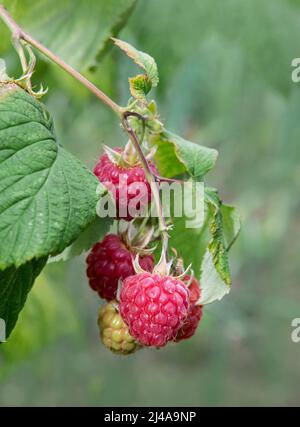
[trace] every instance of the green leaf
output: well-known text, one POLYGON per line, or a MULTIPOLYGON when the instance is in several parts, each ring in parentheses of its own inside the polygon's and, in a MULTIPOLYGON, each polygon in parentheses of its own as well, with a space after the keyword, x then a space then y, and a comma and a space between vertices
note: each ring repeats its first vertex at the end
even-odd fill
POLYGON ((208 171, 212 169, 215 164, 218 154, 216 150, 199 145, 186 140, 166 130, 159 135, 152 138, 151 145, 156 145, 157 149, 155 157, 160 173, 164 176, 169 177, 173 177, 186 172, 196 180, 200 180, 205 176, 208 171))
POLYGON ((137 76, 130 78, 129 77, 130 89, 131 95, 135 98, 144 101, 146 101, 146 96, 150 90, 151 90, 152 86, 151 82, 146 75, 137 75, 137 76))
POLYGON ((96 191, 98 180, 79 161, 57 144, 53 129, 53 122, 44 106, 15 84, 1 84, 0 89, 0 240, 5 243, 0 246, 0 269, 4 269, 11 265, 19 266, 32 259, 60 253, 75 240, 87 225, 93 221, 96 216, 96 206, 98 197, 96 191))
MULTIPOLYGON (((214 189, 205 188, 205 205, 204 207, 205 217, 203 225, 197 228, 187 228, 187 221, 190 215, 185 211, 185 216, 173 219, 174 228, 170 232, 170 247, 175 247, 178 254, 183 260, 186 268, 191 263, 195 275, 200 281, 202 290, 199 302, 202 304, 207 304, 223 298, 230 290, 229 284, 231 280, 228 262, 228 251, 236 239, 240 229, 240 218, 236 209, 231 206, 223 205, 220 200, 218 195, 214 189)), ((199 204, 199 209, 202 208, 199 204)))
POLYGON ((223 232, 225 244, 227 251, 229 250, 235 241, 239 234, 241 226, 241 220, 240 215, 238 211, 235 207, 228 205, 222 204, 221 208, 221 212, 223 221, 223 232))
POLYGON ((221 209, 222 203, 218 195, 215 191, 211 189, 206 189, 206 197, 208 205, 211 211, 211 217, 209 225, 210 229, 211 236, 211 240, 209 241, 208 248, 212 256, 213 263, 221 278, 227 285, 231 285, 231 278, 229 268, 228 255, 224 237, 223 232, 223 218, 221 209))
POLYGON ((57 2, 50 0, 20 0, 14 1, 8 0, 3 2, 20 25, 21 25, 31 34, 71 65, 81 70, 85 70, 95 64, 96 58, 100 57, 106 49, 111 35, 117 35, 119 31, 125 24, 136 3, 136 0, 79 0, 75 1, 69 0, 61 0, 57 2))
MULTIPOLYGON (((170 237, 170 248, 176 249, 179 257, 183 259, 185 268, 192 263, 192 269, 199 280, 201 263, 209 240, 208 219, 206 211, 205 213, 204 196, 203 191, 197 195, 197 200, 195 204, 195 193, 185 190, 184 197, 185 202, 184 215, 178 216, 172 219, 173 226, 169 233, 170 237), (200 221, 194 221, 196 214, 200 219, 200 221), (190 210, 186 207, 193 207, 190 210), (189 228, 192 224, 193 228, 189 228), (192 251, 191 248, 191 241, 192 243, 192 251)), ((181 202, 175 198, 171 212, 174 216, 174 206, 178 206, 181 202)))
POLYGON ((177 252, 179 257, 183 259, 186 268, 192 263, 192 269, 197 279, 200 279, 201 265, 207 244, 208 238, 208 226, 206 222, 201 228, 193 229, 186 229, 185 222, 186 218, 174 218, 173 222, 174 226, 173 230, 170 231, 170 248, 174 248, 177 252), (192 243, 192 251, 191 248, 191 241, 192 243))
POLYGON ((16 323, 20 312, 24 306, 28 293, 32 287, 35 280, 43 268, 46 262, 46 257, 38 260, 33 260, 23 265, 18 268, 12 267, 0 272, 0 318, 5 320, 6 326, 6 337, 8 338, 16 323))
POLYGON ((237 211, 234 207, 222 204, 216 191, 212 189, 206 189, 206 198, 210 213, 209 220, 210 232, 212 236, 209 242, 202 262, 200 279, 202 292, 199 303, 206 304, 222 299, 230 290, 231 279, 228 262, 228 252, 238 235, 240 230, 240 217, 237 211))
POLYGON ((203 225, 197 228, 187 228, 186 223, 188 219, 189 215, 173 219, 174 228, 170 232, 170 247, 175 247, 179 257, 183 259, 186 268, 191 263, 195 276, 200 280, 201 286, 201 297, 199 301, 202 304, 207 304, 223 298, 230 290, 228 283, 231 280, 229 272, 228 259, 228 251, 236 239, 240 229, 240 218, 236 209, 231 206, 223 205, 219 199, 218 194, 212 189, 205 189, 205 217, 203 225))
POLYGON ((134 60, 135 63, 145 71, 148 82, 148 86, 150 84, 154 87, 158 86, 159 81, 157 65, 155 61, 151 56, 146 53, 139 51, 128 43, 118 39, 113 38, 114 43, 122 50, 127 54, 127 56, 134 60))
POLYGON ((164 135, 160 134, 152 138, 150 143, 152 146, 156 146, 156 152, 154 157, 155 159, 155 163, 161 175, 168 178, 172 178, 184 174, 187 170, 185 166, 178 158, 176 154, 176 149, 173 143, 164 138, 164 135))
POLYGON ((102 218, 96 217, 96 219, 83 231, 75 242, 64 250, 62 253, 54 257, 50 258, 48 262, 53 262, 66 261, 72 258, 80 255, 88 250, 97 242, 101 240, 108 231, 112 223, 112 219, 108 217, 106 218, 102 218))
POLYGON ((222 203, 217 193, 212 190, 207 189, 206 194, 207 202, 211 211, 211 219, 209 224, 210 232, 212 237, 208 244, 208 248, 212 256, 212 261, 221 277, 227 285, 231 285, 231 279, 230 275, 227 250, 223 233, 223 218, 221 208, 222 203))
POLYGON ((201 275, 200 279, 201 287, 201 295, 198 303, 205 305, 213 302, 217 300, 221 300, 225 295, 229 293, 230 287, 222 279, 216 268, 214 264, 212 255, 209 249, 207 249, 204 255, 202 264, 201 269, 201 275))

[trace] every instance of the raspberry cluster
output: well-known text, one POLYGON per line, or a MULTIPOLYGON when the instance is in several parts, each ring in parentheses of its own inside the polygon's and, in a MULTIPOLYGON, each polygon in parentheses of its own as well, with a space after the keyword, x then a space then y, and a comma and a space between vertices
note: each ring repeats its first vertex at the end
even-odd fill
MULTIPOLYGON (((196 304, 200 297, 200 286, 196 279, 185 276, 181 279, 177 277, 173 277, 169 272, 156 270, 154 263, 154 256, 142 244, 141 248, 131 245, 130 240, 122 234, 107 234, 102 241, 95 244, 87 258, 87 275, 90 286, 106 302, 100 309, 98 321, 101 339, 104 345, 113 352, 119 354, 129 354, 143 347, 162 347, 171 342, 179 342, 194 335, 202 316, 202 307, 196 304), (139 254, 139 268, 137 273, 134 258, 139 254)), ((120 174, 125 174, 129 183, 140 182, 147 184, 147 195, 145 205, 151 201, 151 190, 141 166, 137 165, 126 167, 114 163, 106 153, 100 159, 94 171, 100 181, 110 189, 110 185, 116 187, 116 201, 122 203, 120 199, 120 174)), ((127 192, 128 200, 135 197, 135 193, 127 192)), ((132 219, 129 214, 125 217, 128 221, 132 219)), ((155 166, 151 165, 155 172, 155 166)))

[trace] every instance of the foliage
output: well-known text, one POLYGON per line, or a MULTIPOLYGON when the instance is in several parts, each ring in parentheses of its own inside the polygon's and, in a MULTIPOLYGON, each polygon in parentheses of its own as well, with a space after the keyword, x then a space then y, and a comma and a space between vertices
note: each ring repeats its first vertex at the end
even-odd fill
POLYGON ((77 1, 75 7, 73 1, 69 0, 61 0, 57 3, 50 0, 40 0, 36 1, 26 0, 3 1, 3 3, 25 29, 52 50, 73 66, 81 70, 86 70, 96 64, 106 50, 109 42, 109 37, 117 34, 125 23, 135 5, 136 0, 111 0, 108 2, 104 0, 95 0, 89 1, 81 0, 77 1))
POLYGON ((52 120, 42 104, 38 102, 16 84, 1 84, 0 91, 0 136, 1 152, 0 159, 1 197, 0 201, 1 209, 0 217, 1 225, 0 238, 9 243, 0 249, 0 267, 4 269, 12 265, 19 266, 32 259, 56 254, 60 252, 73 241, 88 224, 92 222, 96 215, 94 208, 97 202, 96 190, 97 184, 96 178, 76 159, 57 143, 54 132, 52 120))
MULTIPOLYGON (((0 249, 0 275, 2 282, 17 280, 16 287, 22 287, 22 272, 12 279, 16 273, 7 269, 13 266, 20 269, 27 262, 52 256, 51 260, 66 260, 90 248, 95 236, 100 237, 101 233, 96 217, 97 179, 57 143, 52 118, 42 103, 37 100, 28 84, 34 64, 33 55, 29 49, 30 59, 28 70, 24 68, 24 61, 20 55, 24 75, 17 81, 5 78, 5 68, 1 65, 2 82, 0 88, 0 131, 1 155, 0 159, 1 195, 1 205, 0 220, 3 225, 0 231, 0 236, 9 243, 0 249)), ((159 118, 155 101, 148 102, 147 96, 159 83, 158 69, 155 60, 148 54, 138 50, 126 42, 113 38, 114 43, 132 59, 145 72, 129 79, 131 94, 135 100, 130 99, 126 109, 134 120, 129 119, 126 126, 134 126, 136 133, 147 139, 149 144, 155 146, 159 173, 173 177, 184 173, 197 182, 215 165, 217 151, 190 142, 166 130, 159 118), (142 125, 136 117, 148 117, 142 125), (166 158, 165 151, 169 154, 166 158)), ((207 214, 212 237, 206 249, 211 253, 212 267, 207 268, 206 259, 201 260, 199 252, 197 262, 202 267, 195 272, 198 278, 205 277, 204 286, 209 287, 210 297, 209 302, 219 299, 226 293, 231 282, 227 250, 223 233, 223 218, 221 210, 222 201, 211 191, 204 200, 208 205, 207 214), (210 278, 215 269, 217 273, 213 280, 222 279, 225 291, 212 291, 214 283, 210 278)), ((46 42, 55 49, 57 37, 73 42, 71 38, 64 37, 64 32, 54 28, 66 13, 70 14, 69 2, 60 2, 60 8, 55 8, 53 16, 49 13, 50 5, 44 0, 23 9, 17 1, 11 8, 24 24, 33 22, 32 31, 44 39, 44 30, 49 23, 48 18, 52 16, 54 33, 47 32, 46 42), (40 17, 38 24, 27 16, 37 12, 40 17)), ((9 293, 10 298, 2 299, 6 320, 14 314, 8 329, 8 336, 24 303, 24 298, 19 302, 14 293, 9 293)), ((111 16, 122 14, 135 3, 126 1, 108 7, 97 3, 109 23, 112 28, 111 16)), ((75 37, 81 37, 76 26, 79 10, 72 14, 71 27, 75 37)), ((33 271, 29 280, 24 273, 24 288, 28 293, 37 274, 33 271)), ((80 43, 81 50, 76 50, 76 54, 84 55, 85 43, 80 43)), ((57 51, 65 58, 65 52, 62 43, 57 51)), ((84 5, 80 11, 81 19, 85 19, 84 5)), ((229 228, 234 229, 234 225, 228 215, 229 228)), ((181 247, 177 244, 176 250, 181 257, 181 247)), ((68 43, 64 48, 68 52, 72 52, 68 43)), ((89 31, 96 30, 89 22, 89 31)), ((101 38, 108 39, 107 30, 101 38)), ((85 60, 80 56, 81 68, 85 60)), ((76 59, 70 58, 71 62, 76 64, 76 59)), ((93 35, 93 46, 97 45, 93 35)), ((89 41, 90 35, 83 40, 89 41)))
POLYGON ((17 268, 13 266, 1 271, 0 278, 0 318, 5 320, 6 328, 6 336, 8 338, 16 323, 19 313, 22 309, 25 303, 27 296, 33 285, 34 281, 41 271, 45 264, 47 259, 42 257, 40 260, 33 260, 28 262, 17 268))

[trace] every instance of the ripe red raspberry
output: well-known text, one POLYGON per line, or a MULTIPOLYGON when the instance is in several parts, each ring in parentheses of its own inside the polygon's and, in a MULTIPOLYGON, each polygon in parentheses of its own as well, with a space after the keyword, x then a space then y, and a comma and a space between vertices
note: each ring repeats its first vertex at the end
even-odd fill
MULTIPOLYGON (((112 300, 116 298, 119 279, 123 279, 134 274, 134 270, 132 262, 132 258, 135 254, 130 251, 118 235, 110 234, 105 237, 103 241, 95 244, 87 258, 87 275, 89 279, 89 284, 93 290, 98 292, 99 296, 107 300, 112 300)), ((154 259, 153 255, 146 255, 144 256, 140 256, 140 263, 142 268, 147 271, 152 271, 154 264, 154 259)))
MULTIPOLYGON (((94 169, 94 173, 102 184, 115 195, 117 214, 116 218, 130 221, 135 215, 130 215, 128 208, 129 201, 140 195, 140 199, 133 207, 137 209, 138 211, 149 204, 151 200, 151 189, 144 172, 143 168, 139 165, 135 165, 128 167, 120 166, 111 161, 107 154, 103 154, 100 158, 94 169)), ((153 173, 157 175, 157 171, 154 165, 150 161, 150 167, 153 173)), ((121 147, 115 150, 121 152, 121 147)))
POLYGON ((180 280, 173 277, 147 273, 142 273, 129 277, 123 281, 120 296, 120 304, 119 308, 121 316, 129 327, 130 334, 143 345, 150 346, 162 347, 169 341, 174 339, 178 331, 187 317, 189 306, 189 291, 185 284, 180 280))
MULTIPOLYGON (((190 297, 190 306, 187 317, 183 325, 178 332, 176 336, 175 341, 176 342, 192 337, 195 333, 199 323, 202 317, 202 306, 197 306, 196 303, 199 300, 201 292, 199 284, 197 280, 193 279, 189 287, 190 297)), ((189 281, 189 276, 185 276, 185 281, 189 281)))

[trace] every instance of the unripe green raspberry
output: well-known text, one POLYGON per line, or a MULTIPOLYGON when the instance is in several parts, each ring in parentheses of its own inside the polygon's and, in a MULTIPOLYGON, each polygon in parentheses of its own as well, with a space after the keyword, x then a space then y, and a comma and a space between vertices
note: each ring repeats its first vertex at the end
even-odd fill
POLYGON ((140 346, 130 334, 127 326, 124 322, 116 307, 117 307, 116 301, 112 301, 100 307, 98 322, 100 330, 100 337, 103 343, 108 349, 117 354, 122 354, 126 355, 134 352, 140 348, 140 346))

